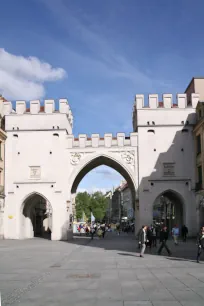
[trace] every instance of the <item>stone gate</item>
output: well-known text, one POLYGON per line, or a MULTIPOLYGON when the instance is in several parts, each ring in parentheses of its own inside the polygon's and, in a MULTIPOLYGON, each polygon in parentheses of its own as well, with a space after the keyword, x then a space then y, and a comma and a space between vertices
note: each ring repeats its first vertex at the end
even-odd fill
POLYGON ((59 103, 59 110, 56 112, 54 100, 45 100, 43 108, 38 101, 31 101, 27 110, 25 101, 17 101, 14 111, 10 102, 4 102, 4 111, 6 119, 6 130, 7 134, 5 166, 6 170, 5 179, 6 197, 4 215, 4 238, 16 239, 29 238, 34 236, 35 223, 43 219, 44 224, 49 224, 52 229, 51 240, 68 239, 72 233, 72 223, 74 212, 75 196, 78 184, 89 171, 100 165, 107 165, 118 171, 127 181, 132 192, 134 201, 136 201, 138 174, 137 153, 137 133, 132 133, 127 138, 124 133, 118 133, 116 138, 110 134, 106 134, 101 139, 98 134, 93 134, 90 138, 83 134, 76 138, 72 135, 73 117, 67 100, 61 99, 59 103), (40 200, 39 207, 35 207, 36 199, 40 200), (46 214, 46 218, 42 215, 46 214))

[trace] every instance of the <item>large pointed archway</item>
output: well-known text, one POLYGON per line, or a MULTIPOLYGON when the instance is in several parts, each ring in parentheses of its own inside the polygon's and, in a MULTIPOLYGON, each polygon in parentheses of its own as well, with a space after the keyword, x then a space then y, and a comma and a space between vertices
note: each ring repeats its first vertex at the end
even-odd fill
POLYGON ((42 238, 51 239, 52 227, 52 215, 53 211, 50 203, 44 196, 36 192, 34 192, 27 196, 22 205, 21 210, 21 217, 20 232, 21 238, 27 238, 40 237, 42 238))
POLYGON ((174 225, 178 225, 180 228, 185 222, 185 210, 184 201, 181 195, 177 192, 169 189, 161 193, 155 200, 153 206, 153 222, 159 225, 164 224, 171 230, 172 229, 174 225))
POLYGON ((129 188, 130 188, 132 196, 132 207, 135 212, 135 207, 137 188, 136 182, 133 174, 129 168, 115 159, 110 156, 105 155, 101 154, 102 155, 94 156, 90 159, 86 161, 78 167, 77 168, 72 175, 71 184, 70 182, 71 198, 73 215, 75 212, 75 199, 76 193, 78 186, 83 178, 92 170, 97 167, 103 165, 107 166, 115 170, 122 175, 127 182, 129 188))

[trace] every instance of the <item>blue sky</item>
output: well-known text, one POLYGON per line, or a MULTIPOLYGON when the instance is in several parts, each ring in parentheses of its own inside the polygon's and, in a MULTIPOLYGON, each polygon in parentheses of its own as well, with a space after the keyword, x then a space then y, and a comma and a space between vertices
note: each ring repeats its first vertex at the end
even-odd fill
MULTIPOLYGON (((174 0, 142 0, 110 0, 99 1, 95 0, 79 0, 75 1, 63 0, 1 0, 1 24, 0 28, 1 48, 5 49, 0 54, 0 91, 11 100, 20 99, 68 98, 74 115, 74 134, 85 133, 89 134, 111 132, 115 135, 118 131, 128 133, 132 131, 131 114, 135 93, 172 93, 183 92, 192 76, 204 76, 204 50, 203 32, 204 28, 203 17, 204 1, 174 0), (10 59, 2 64, 2 58, 10 59), (27 67, 32 64, 32 71, 27 67), (33 56, 37 59, 27 59, 33 56), (43 61, 50 65, 44 65, 43 61)), ((105 185, 115 185, 120 180, 120 176, 103 175, 100 170, 86 177, 79 187, 88 188, 97 177, 98 186, 105 189, 105 185)))

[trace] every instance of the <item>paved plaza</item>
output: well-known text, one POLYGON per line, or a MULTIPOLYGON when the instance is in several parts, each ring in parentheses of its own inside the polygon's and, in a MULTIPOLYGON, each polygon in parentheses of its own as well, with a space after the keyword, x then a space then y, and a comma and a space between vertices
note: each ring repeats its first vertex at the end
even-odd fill
POLYGON ((195 242, 182 243, 177 247, 170 243, 173 254, 172 258, 156 255, 156 250, 152 251, 151 255, 148 249, 145 259, 138 257, 137 240, 131 235, 123 234, 119 237, 114 233, 108 233, 104 240, 96 239, 92 241, 88 238, 82 237, 77 237, 70 242, 51 241, 42 239, 18 240, 6 240, 0 241, 1 258, 0 265, 0 287, 2 298, 2 305, 51 306, 64 305, 77 306, 174 306, 204 306, 204 263, 197 264, 195 260, 196 250, 195 242))

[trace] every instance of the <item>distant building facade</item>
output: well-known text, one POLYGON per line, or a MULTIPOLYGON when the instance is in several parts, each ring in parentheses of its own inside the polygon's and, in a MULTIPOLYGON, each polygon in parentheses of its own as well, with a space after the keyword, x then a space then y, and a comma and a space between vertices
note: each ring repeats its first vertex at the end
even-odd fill
POLYGON ((110 223, 111 221, 112 205, 112 199, 113 193, 112 191, 108 191, 105 195, 105 196, 107 199, 107 207, 106 211, 105 218, 106 223, 110 223))
POLYGON ((121 197, 120 186, 118 187, 114 190, 112 197, 111 210, 111 221, 117 223, 115 222, 120 222, 121 214, 121 197))
POLYGON ((112 221, 117 222, 121 222, 121 220, 129 221, 134 219, 135 214, 133 202, 131 189, 128 187, 128 183, 127 182, 123 180, 120 184, 114 191, 112 196, 111 209, 111 217, 112 221))
POLYGON ((128 218, 125 220, 129 221, 133 221, 134 217, 134 207, 132 199, 132 194, 131 190, 128 186, 127 182, 124 182, 122 186, 120 188, 121 194, 121 198, 122 216, 124 218, 128 218))

